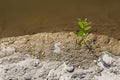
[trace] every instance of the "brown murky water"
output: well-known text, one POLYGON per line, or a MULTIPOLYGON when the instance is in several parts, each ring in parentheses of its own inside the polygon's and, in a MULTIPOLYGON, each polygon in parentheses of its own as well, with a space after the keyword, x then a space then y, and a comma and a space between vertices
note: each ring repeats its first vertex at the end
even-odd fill
POLYGON ((86 18, 86 17, 91 21, 93 26, 91 30, 92 33, 107 35, 115 38, 120 39, 120 0, 0 0, 0 38, 5 37, 15 36, 19 36, 27 34, 32 34, 42 32, 51 32, 70 31, 75 31, 77 28, 77 19, 80 18, 86 18))

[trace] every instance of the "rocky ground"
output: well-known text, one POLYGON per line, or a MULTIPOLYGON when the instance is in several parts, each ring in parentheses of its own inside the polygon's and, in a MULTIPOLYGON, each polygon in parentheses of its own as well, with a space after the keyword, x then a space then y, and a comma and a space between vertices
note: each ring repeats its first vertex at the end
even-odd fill
POLYGON ((4 38, 0 40, 0 80, 119 80, 120 74, 119 68, 120 66, 119 60, 120 50, 120 41, 116 39, 101 35, 91 34, 89 34, 86 40, 86 45, 84 44, 80 46, 77 44, 79 40, 80 39, 71 32, 69 33, 63 32, 57 33, 40 33, 33 35, 29 35, 17 37, 4 38), (119 56, 114 56, 114 55, 118 55, 119 56))

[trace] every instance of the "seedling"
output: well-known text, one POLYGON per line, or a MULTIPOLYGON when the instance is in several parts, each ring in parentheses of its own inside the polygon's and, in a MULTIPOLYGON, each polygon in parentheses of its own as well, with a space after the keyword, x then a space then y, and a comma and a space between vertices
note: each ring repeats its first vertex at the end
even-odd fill
POLYGON ((75 32, 75 36, 76 34, 79 38, 80 36, 80 41, 77 43, 80 45, 86 42, 85 41, 85 40, 88 34, 88 30, 91 28, 91 24, 88 20, 87 22, 87 19, 83 20, 79 19, 78 21, 78 25, 79 31, 75 32))

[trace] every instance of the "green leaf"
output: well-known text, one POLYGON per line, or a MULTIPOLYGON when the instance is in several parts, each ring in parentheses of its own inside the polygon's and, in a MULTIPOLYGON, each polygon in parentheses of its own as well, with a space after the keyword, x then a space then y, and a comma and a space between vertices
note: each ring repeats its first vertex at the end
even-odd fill
POLYGON ((78 44, 81 45, 84 41, 84 36, 82 36, 82 38, 80 40, 78 44))
POLYGON ((86 26, 85 28, 84 26, 84 30, 86 30, 86 31, 90 29, 91 27, 90 26, 86 26))
POLYGON ((76 32, 74 33, 78 36, 83 36, 84 34, 84 32, 82 31, 78 31, 80 32, 76 32))
POLYGON ((83 24, 81 20, 79 20, 78 22, 78 26, 81 30, 82 29, 84 25, 83 24))

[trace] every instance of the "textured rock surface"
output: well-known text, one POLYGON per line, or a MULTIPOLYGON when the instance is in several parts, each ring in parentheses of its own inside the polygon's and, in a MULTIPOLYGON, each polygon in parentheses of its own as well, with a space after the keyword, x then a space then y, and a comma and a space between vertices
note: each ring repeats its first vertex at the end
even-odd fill
POLYGON ((109 68, 104 65, 103 62, 103 61, 105 62, 108 60, 99 61, 99 59, 97 60, 96 61, 97 64, 93 64, 95 65, 87 69, 83 69, 79 67, 74 67, 66 65, 64 62, 56 61, 41 61, 37 59, 36 58, 26 54, 17 53, 10 56, 5 57, 0 59, 0 80, 119 80, 120 78, 120 57, 118 57, 114 56, 114 57, 109 55, 111 53, 105 52, 104 52, 100 54, 102 54, 103 55, 98 58, 104 59, 102 58, 107 55, 111 56, 109 57, 108 56, 105 58, 110 58, 111 57, 113 60, 114 61, 110 64, 106 63, 107 65, 111 65, 110 66, 109 68), (98 63, 100 63, 100 61, 103 66, 98 65, 98 63))
POLYGON ((103 80, 105 79, 108 80, 110 79, 108 77, 112 76, 111 79, 114 80, 119 80, 120 74, 119 68, 120 66, 120 58, 114 56, 111 54, 120 55, 120 41, 106 36, 101 35, 89 34, 86 40, 87 46, 84 43, 82 46, 78 46, 77 43, 79 40, 72 32, 70 33, 41 33, 33 35, 28 35, 24 36, 16 37, 5 38, 0 40, 0 80, 47 80, 45 79, 52 80, 103 80), (107 52, 102 52, 104 51, 109 51, 107 52))

